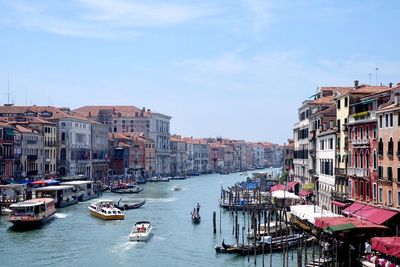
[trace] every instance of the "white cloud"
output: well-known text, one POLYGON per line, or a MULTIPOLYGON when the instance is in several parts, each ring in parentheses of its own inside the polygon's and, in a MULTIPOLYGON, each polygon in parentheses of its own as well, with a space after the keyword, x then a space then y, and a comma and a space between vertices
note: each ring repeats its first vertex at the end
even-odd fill
POLYGON ((149 27, 163 27, 193 22, 205 18, 216 15, 219 11, 215 5, 193 4, 164 3, 163 1, 153 1, 149 2, 120 0, 109 1, 103 0, 72 0, 60 2, 49 2, 16 0, 14 1, 1 1, 0 6, 8 10, 0 21, 9 25, 16 27, 22 27, 27 29, 47 32, 59 35, 107 39, 123 39, 132 38, 142 33, 144 28, 149 27))

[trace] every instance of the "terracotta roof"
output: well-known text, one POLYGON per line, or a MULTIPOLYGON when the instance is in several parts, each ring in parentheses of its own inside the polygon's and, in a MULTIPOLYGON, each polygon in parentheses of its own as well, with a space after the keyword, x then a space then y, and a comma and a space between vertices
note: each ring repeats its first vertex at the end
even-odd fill
POLYGON ((51 120, 55 120, 67 118, 75 119, 84 120, 88 122, 93 122, 82 116, 73 111, 63 108, 59 108, 51 106, 38 106, 34 105, 32 106, 0 106, 0 114, 24 114, 30 111, 34 113, 40 113, 47 112, 51 113, 51 117, 46 117, 46 119, 51 120))
POLYGON ((387 86, 377 86, 365 85, 361 85, 351 93, 360 94, 368 94, 379 93, 391 90, 394 89, 387 86))
POLYGON ((132 147, 124 142, 120 141, 119 141, 117 147, 123 148, 127 148, 132 147))
POLYGON ((16 130, 17 131, 21 133, 37 133, 35 134, 39 133, 39 132, 25 125, 17 124, 14 125, 14 126, 16 130))
POLYGON ((323 105, 327 104, 334 103, 334 96, 324 96, 326 97, 321 97, 317 99, 310 102, 309 104, 312 105, 323 105))
MULTIPOLYGON (((134 106, 85 106, 74 110, 76 112, 82 115, 82 116, 89 117, 94 118, 92 117, 97 117, 100 112, 100 111, 104 110, 111 111, 116 115, 120 113, 122 117, 135 117, 136 113, 140 114, 143 110, 138 108, 134 106)), ((145 111, 143 116, 149 116, 151 113, 151 111, 145 111)))

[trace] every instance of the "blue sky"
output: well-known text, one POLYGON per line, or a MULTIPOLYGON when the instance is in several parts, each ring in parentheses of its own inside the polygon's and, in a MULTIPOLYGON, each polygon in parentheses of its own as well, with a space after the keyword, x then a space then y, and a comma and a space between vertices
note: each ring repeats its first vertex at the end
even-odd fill
POLYGON ((0 0, 0 104, 7 101, 7 82, 9 76, 11 97, 16 104, 30 104, 78 107, 84 105, 122 104, 148 108, 172 116, 171 131, 187 136, 206 137, 219 136, 250 140, 266 140, 281 143, 291 136, 299 105, 316 91, 318 86, 339 85, 352 85, 354 80, 366 83, 376 83, 400 82, 400 67, 398 23, 399 1, 368 1, 234 0, 152 0, 143 1, 114 0, 14 1, 0 0), (375 67, 380 68, 376 78, 375 67))

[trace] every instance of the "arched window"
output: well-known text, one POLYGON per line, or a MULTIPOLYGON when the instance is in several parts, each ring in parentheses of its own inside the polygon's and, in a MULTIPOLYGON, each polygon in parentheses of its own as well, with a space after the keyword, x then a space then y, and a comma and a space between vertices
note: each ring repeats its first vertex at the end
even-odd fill
POLYGON ((376 150, 374 150, 373 159, 374 169, 377 169, 377 154, 376 150))
POLYGON ((393 138, 391 137, 388 143, 388 156, 393 157, 394 144, 393 143, 393 138))
POLYGON ((378 150, 378 154, 379 156, 383 156, 384 145, 382 139, 382 138, 379 139, 378 150))
POLYGON ((362 149, 360 152, 360 168, 363 168, 364 166, 364 157, 362 149))
POLYGON ((366 150, 365 159, 366 157, 366 168, 370 168, 370 159, 369 150, 366 150))

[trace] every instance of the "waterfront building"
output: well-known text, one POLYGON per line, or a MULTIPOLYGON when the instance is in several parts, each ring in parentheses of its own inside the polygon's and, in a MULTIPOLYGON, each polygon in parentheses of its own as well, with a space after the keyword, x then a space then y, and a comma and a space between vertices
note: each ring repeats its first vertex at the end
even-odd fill
POLYGON ((78 113, 86 117, 107 125, 110 133, 123 133, 142 132, 149 137, 155 142, 156 156, 156 164, 154 172, 157 174, 168 174, 170 171, 170 146, 169 142, 170 132, 170 123, 171 117, 163 114, 154 112, 149 109, 144 108, 140 109, 134 106, 85 106, 74 110, 78 113))
POLYGON ((335 170, 335 190, 332 194, 332 198, 336 201, 334 203, 338 206, 338 210, 343 209, 348 203, 350 191, 348 187, 349 183, 348 174, 348 169, 350 166, 348 131, 347 125, 350 113, 350 107, 357 103, 361 98, 370 94, 377 93, 387 90, 388 86, 381 86, 359 85, 359 81, 355 81, 353 87, 340 87, 335 96, 336 105, 337 133, 337 154, 335 170))
POLYGON ((171 155, 171 165, 170 169, 173 176, 182 175, 186 175, 189 171, 188 165, 189 157, 187 149, 187 144, 184 139, 180 138, 182 137, 178 135, 174 135, 170 137, 171 155))
POLYGON ((266 142, 262 143, 264 147, 264 161, 265 167, 272 167, 276 168, 282 166, 283 156, 283 147, 279 145, 266 142))
POLYGON ((93 122, 91 126, 91 158, 92 172, 91 177, 95 179, 99 179, 108 175, 109 167, 110 163, 109 158, 108 152, 109 154, 108 130, 108 126, 100 123, 93 122))
MULTIPOLYGON (((265 165, 265 153, 264 146, 261 144, 263 143, 250 143, 249 145, 251 146, 252 152, 252 156, 254 160, 253 166, 257 169, 260 169, 264 167, 265 165)), ((283 154, 282 155, 283 157, 283 154)))
POLYGON ((214 172, 218 172, 225 171, 225 149, 227 149, 227 146, 218 141, 216 142, 210 143, 210 156, 212 168, 213 173, 214 172))
POLYGON ((43 178, 44 170, 43 166, 44 158, 44 146, 43 135, 38 131, 26 125, 18 124, 14 124, 15 130, 18 134, 20 138, 21 144, 21 154, 19 159, 22 169, 21 177, 26 178, 30 178, 35 180, 37 178, 43 178))
POLYGON ((349 134, 349 139, 348 143, 349 151, 349 167, 347 172, 348 176, 349 190, 349 197, 351 200, 367 204, 373 203, 377 203, 377 187, 373 195, 373 188, 376 187, 377 167, 378 156, 377 152, 378 148, 378 134, 376 112, 379 106, 388 102, 391 92, 391 87, 384 91, 377 93, 370 94, 364 97, 361 97, 358 101, 351 105, 349 118, 347 126, 349 134))
POLYGON ((375 204, 391 209, 395 209, 398 211, 400 208, 400 160, 400 107, 399 103, 400 97, 400 85, 392 90, 390 100, 379 107, 376 113, 378 129, 378 161, 377 178, 375 183, 373 183, 373 196, 375 204))
MULTIPOLYGON (((293 165, 294 147, 294 143, 293 139, 288 139, 288 141, 287 143, 283 145, 283 160, 282 171, 283 173, 287 173, 290 176, 293 174, 293 165)), ((293 177, 289 177, 289 182, 290 180, 291 182, 293 177)))
POLYGON ((0 124, 0 175, 1 179, 6 179, 14 177, 14 171, 15 167, 14 166, 15 162, 14 153, 14 138, 15 134, 14 129, 11 125, 6 122, 1 121, 0 124))
POLYGON ((303 102, 301 107, 298 110, 298 122, 294 126, 293 130, 294 138, 294 157, 293 161, 294 171, 294 180, 301 184, 305 184, 311 181, 309 173, 308 163, 309 155, 309 119, 310 113, 309 102, 308 100, 303 102))

